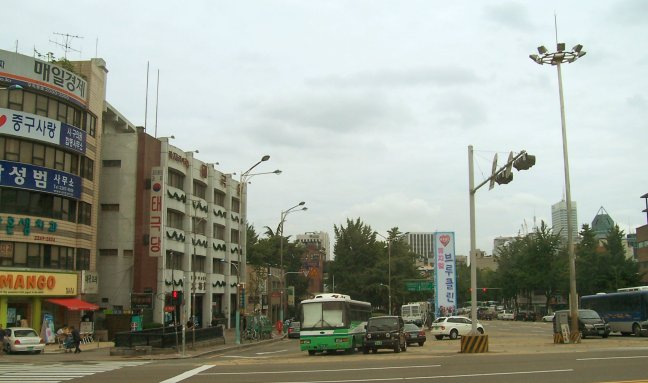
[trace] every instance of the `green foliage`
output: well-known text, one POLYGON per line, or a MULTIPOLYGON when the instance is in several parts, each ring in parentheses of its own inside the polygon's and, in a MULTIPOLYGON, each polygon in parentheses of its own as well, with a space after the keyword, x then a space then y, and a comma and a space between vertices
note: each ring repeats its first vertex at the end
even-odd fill
POLYGON ((377 236, 370 226, 366 225, 359 219, 354 221, 347 218, 346 227, 334 225, 335 241, 334 251, 336 257, 329 267, 329 286, 333 286, 332 278, 335 278, 335 291, 349 295, 354 299, 371 302, 374 307, 381 307, 388 312, 389 292, 390 281, 389 276, 391 271, 392 312, 396 312, 401 305, 409 301, 427 299, 426 295, 419 293, 407 292, 405 286, 405 279, 421 279, 415 267, 416 254, 411 252, 398 228, 391 229, 388 233, 387 240, 383 242, 377 240, 377 236))

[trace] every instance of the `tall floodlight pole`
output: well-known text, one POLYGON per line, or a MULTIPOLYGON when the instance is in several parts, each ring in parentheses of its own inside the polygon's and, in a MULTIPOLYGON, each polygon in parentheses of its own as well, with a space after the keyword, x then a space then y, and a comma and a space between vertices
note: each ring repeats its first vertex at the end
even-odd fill
POLYGON ((242 306, 241 297, 239 291, 241 287, 241 276, 245 277, 242 272, 241 267, 241 263, 246 264, 247 246, 247 184, 250 178, 256 175, 265 174, 281 174, 281 170, 276 170, 273 172, 251 174, 251 171, 260 164, 270 159, 270 155, 264 155, 260 160, 240 175, 239 187, 240 203, 240 221, 239 225, 240 231, 240 241, 239 250, 237 253, 237 260, 238 264, 237 271, 237 284, 235 326, 235 340, 236 344, 241 344, 240 329, 240 313, 242 306))
POLYGON ((543 46, 537 47, 539 55, 533 54, 529 56, 533 61, 540 65, 547 64, 554 65, 557 69, 561 120, 563 153, 565 184, 567 219, 567 243, 569 262, 570 288, 569 298, 570 302, 571 329, 572 339, 578 342, 578 298, 576 286, 576 279, 573 225, 571 192, 570 187, 570 181, 565 111, 561 68, 561 64, 566 63, 571 63, 575 61, 586 54, 581 43, 574 46, 571 51, 565 51, 565 43, 557 43, 557 47, 556 52, 550 52, 543 46))
MULTIPOLYGON (((307 210, 307 207, 304 207, 305 203, 304 200, 298 204, 286 210, 281 212, 280 221, 278 228, 278 233, 280 241, 280 268, 282 277, 280 282, 281 286, 280 295, 280 315, 279 319, 283 324, 284 316, 284 296, 285 274, 283 264, 283 243, 284 225, 287 215, 293 212, 298 211, 303 211, 307 210), (302 207, 301 210, 297 208, 302 207)), ((268 295, 268 305, 270 305, 270 298, 268 295)))

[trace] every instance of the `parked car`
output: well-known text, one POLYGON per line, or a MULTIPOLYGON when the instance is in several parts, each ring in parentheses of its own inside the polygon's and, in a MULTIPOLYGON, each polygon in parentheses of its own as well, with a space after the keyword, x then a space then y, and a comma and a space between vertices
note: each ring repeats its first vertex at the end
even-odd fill
POLYGON ((501 320, 514 320, 515 317, 513 311, 511 310, 503 310, 498 314, 497 318, 501 320))
POLYGON ((296 321, 292 321, 289 325, 288 330, 287 328, 288 338, 297 338, 297 340, 300 336, 300 322, 296 321))
MULTIPOLYGON (((600 336, 603 338, 607 338, 611 331, 610 324, 604 321, 596 311, 588 309, 579 309, 578 312, 579 330, 581 333, 581 338, 584 339, 588 336, 600 336)), ((559 310, 554 314, 559 315, 566 312, 569 316, 570 310, 559 310)), ((569 322, 572 317, 568 317, 569 322)))
POLYGON ((555 315, 555 313, 553 313, 543 316, 542 321, 545 322, 553 322, 555 315))
POLYGON ((9 327, 4 330, 5 334, 3 342, 3 349, 6 353, 21 352, 41 353, 45 348, 45 342, 34 329, 25 327, 9 327))
POLYGON ((363 353, 368 354, 370 349, 374 353, 383 348, 392 349, 396 353, 407 350, 407 344, 405 332, 405 324, 401 316, 377 316, 369 319, 366 326, 366 330, 363 348, 363 353))
POLYGON ((537 317, 537 315, 535 312, 526 310, 519 310, 515 315, 515 320, 518 321, 535 321, 537 317))
MULTIPOLYGON (((434 335, 437 340, 441 340, 444 337, 448 337, 451 339, 456 339, 460 336, 467 335, 472 331, 472 320, 463 316, 452 316, 448 317, 439 317, 433 322, 430 334, 434 335)), ((484 334, 484 327, 477 321, 477 330, 480 334, 484 334)))
POLYGON ((423 346, 426 340, 425 330, 418 326, 409 322, 408 324, 405 324, 406 341, 408 345, 414 344, 418 344, 419 346, 423 346))

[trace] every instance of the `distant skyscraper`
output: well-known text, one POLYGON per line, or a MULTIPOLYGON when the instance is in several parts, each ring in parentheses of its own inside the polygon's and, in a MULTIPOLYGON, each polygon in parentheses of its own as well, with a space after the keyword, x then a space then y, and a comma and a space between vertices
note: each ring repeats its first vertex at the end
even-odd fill
MULTIPOLYGON (((562 239, 566 241, 568 236, 567 229, 567 204, 565 200, 563 200, 553 205, 552 206, 552 229, 554 234, 558 234, 562 239)), ((571 201, 572 212, 571 210, 571 220, 574 240, 575 242, 578 236, 577 205, 575 201, 571 201)))
POLYGON ((601 240, 606 239, 609 232, 614 227, 615 223, 611 217, 603 207, 601 207, 594 218, 591 224, 591 227, 597 240, 601 240))
POLYGON ((417 262, 417 266, 434 264, 434 233, 430 232, 410 232, 407 236, 407 242, 413 252, 420 256, 417 262))

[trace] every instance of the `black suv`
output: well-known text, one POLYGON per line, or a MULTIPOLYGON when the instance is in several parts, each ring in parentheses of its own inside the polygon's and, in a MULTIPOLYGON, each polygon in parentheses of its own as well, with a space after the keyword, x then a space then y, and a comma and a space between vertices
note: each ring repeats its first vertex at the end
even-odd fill
POLYGON ((401 316, 377 316, 369 319, 367 323, 363 349, 363 354, 368 354, 371 349, 373 353, 377 353, 377 350, 383 348, 392 349, 396 353, 407 350, 406 334, 404 328, 404 322, 401 316))
MULTIPOLYGON (((581 338, 584 339, 588 336, 599 336, 603 338, 607 338, 611 331, 610 325, 603 319, 599 315, 596 311, 588 309, 579 309, 578 314, 579 330, 581 333, 581 338)), ((560 310, 555 312, 554 321, 555 322, 557 316, 561 313, 567 313, 569 324, 571 321, 570 310, 560 310)))

